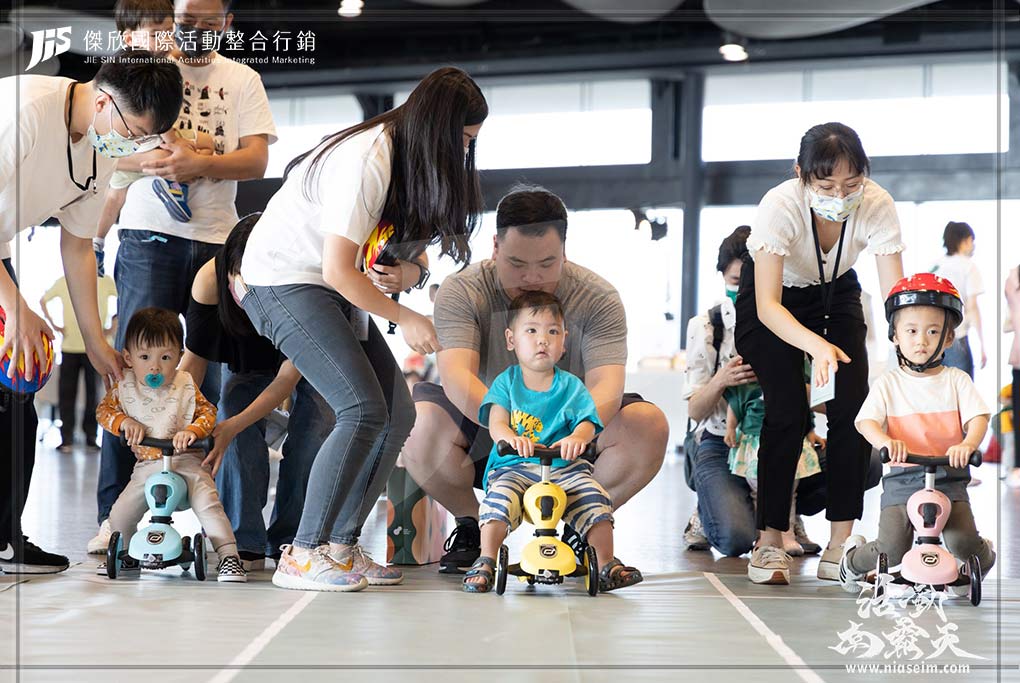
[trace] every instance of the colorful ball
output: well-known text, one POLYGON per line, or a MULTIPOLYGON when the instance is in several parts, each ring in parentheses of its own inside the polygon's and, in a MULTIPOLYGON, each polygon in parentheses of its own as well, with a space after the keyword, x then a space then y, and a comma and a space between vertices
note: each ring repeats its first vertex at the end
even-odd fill
MULTIPOLYGON (((30 394, 38 392, 46 383, 52 371, 54 363, 54 352, 50 339, 43 334, 43 340, 45 348, 45 357, 41 362, 37 354, 33 354, 35 362, 35 370, 31 380, 26 380, 25 373, 24 356, 20 354, 17 367, 13 377, 8 377, 8 371, 11 361, 11 353, 10 349, 0 360, 0 384, 13 392, 21 394, 30 394)), ((0 307, 0 347, 4 343, 5 323, 5 312, 0 307)))

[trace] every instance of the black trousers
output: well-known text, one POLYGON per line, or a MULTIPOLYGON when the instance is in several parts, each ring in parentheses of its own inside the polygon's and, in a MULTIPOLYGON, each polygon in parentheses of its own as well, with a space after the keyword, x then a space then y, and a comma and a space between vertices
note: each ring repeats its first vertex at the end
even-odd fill
MULTIPOLYGON (((34 395, 17 395, 0 387, 0 550, 6 549, 6 543, 20 540, 22 534, 20 521, 29 490, 35 457, 36 434, 38 422, 34 404, 34 395)), ((2 264, 17 285, 17 280, 10 259, 3 259, 2 264)))
MULTIPOLYGON (((808 414, 808 396, 805 388, 803 351, 784 342, 758 319, 755 299, 753 262, 748 260, 743 267, 736 308, 737 316, 735 338, 737 351, 754 370, 763 391, 765 414, 759 447, 757 527, 787 531, 793 485, 808 414)), ((855 429, 854 420, 868 392, 868 363, 865 343, 866 329, 861 302, 861 289, 855 272, 851 270, 836 280, 829 320, 825 320, 820 286, 782 289, 782 303, 801 324, 820 335, 827 326, 827 340, 842 349, 851 359, 851 363, 838 365, 835 398, 827 403, 828 436, 826 478, 826 518, 831 521, 847 521, 861 518, 871 446, 855 429)))
POLYGON ((62 443, 72 444, 76 420, 77 393, 80 374, 84 374, 85 392, 85 407, 81 423, 88 443, 96 442, 98 427, 96 417, 96 409, 98 400, 97 391, 99 377, 85 353, 73 353, 63 352, 58 381, 59 411, 61 422, 61 431, 62 443))
MULTIPOLYGON (((1014 437, 1014 458, 1012 464, 1013 467, 1020 467, 1020 438, 1016 438, 1020 431, 1020 369, 1012 368, 1012 390, 1011 394, 1012 416, 1012 422, 1014 437)), ((1004 453, 1000 458, 1005 462, 1006 456, 1004 453)))

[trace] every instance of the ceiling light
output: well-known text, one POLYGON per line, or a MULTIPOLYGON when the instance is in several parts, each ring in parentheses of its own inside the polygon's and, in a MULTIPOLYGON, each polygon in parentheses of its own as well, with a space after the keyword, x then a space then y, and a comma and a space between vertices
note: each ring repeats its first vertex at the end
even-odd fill
POLYGON ((359 16, 362 12, 364 5, 364 0, 342 0, 341 4, 338 10, 339 15, 347 18, 359 16))

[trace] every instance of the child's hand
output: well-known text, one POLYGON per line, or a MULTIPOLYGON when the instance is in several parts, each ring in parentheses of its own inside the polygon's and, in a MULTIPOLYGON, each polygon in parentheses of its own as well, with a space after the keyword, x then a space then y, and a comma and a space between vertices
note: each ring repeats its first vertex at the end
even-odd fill
POLYGON ((908 452, 905 442, 900 440, 890 439, 883 446, 888 449, 890 462, 897 463, 902 463, 906 462, 908 452))
POLYGON ((815 448, 822 449, 826 448, 827 440, 819 436, 813 430, 808 433, 806 437, 809 443, 811 443, 815 448))
POLYGON ((196 435, 192 432, 188 430, 183 430, 174 434, 172 441, 176 452, 184 452, 196 439, 196 435))
POLYGON ((729 423, 728 422, 726 432, 724 436, 724 443, 730 448, 734 448, 737 446, 736 431, 736 427, 729 423))
POLYGON ((963 468, 968 466, 970 457, 974 449, 969 445, 965 443, 960 443, 949 448, 946 453, 949 458, 950 466, 958 468, 963 468))
POLYGON ((578 458, 585 450, 589 442, 581 437, 571 435, 551 445, 550 448, 560 447, 560 457, 565 460, 572 461, 578 458))
POLYGON ((521 457, 534 457, 534 444, 529 438, 522 436, 517 436, 510 439, 508 442, 521 457))
POLYGON ((145 426, 132 418, 126 418, 121 425, 121 429, 126 439, 129 446, 133 447, 138 446, 145 436, 145 426))

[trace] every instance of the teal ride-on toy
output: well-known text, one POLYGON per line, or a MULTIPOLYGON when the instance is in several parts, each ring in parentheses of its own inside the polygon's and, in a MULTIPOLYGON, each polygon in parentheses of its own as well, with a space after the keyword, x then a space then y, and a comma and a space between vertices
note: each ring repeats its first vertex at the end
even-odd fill
MULTIPOLYGON (((145 484, 145 496, 151 515, 150 524, 134 533, 130 538, 126 551, 124 540, 118 530, 112 533, 107 550, 106 561, 106 571, 109 579, 118 579, 124 558, 131 558, 139 562, 141 568, 156 570, 178 565, 187 572, 194 563, 194 577, 200 581, 206 580, 206 555, 202 533, 183 538, 172 526, 172 514, 176 511, 183 511, 190 508, 187 483, 183 477, 173 472, 172 465, 175 449, 171 440, 156 439, 145 437, 140 445, 161 449, 163 464, 162 470, 149 476, 145 484)), ((198 449, 208 452, 214 447, 212 437, 195 441, 189 448, 189 452, 198 449)), ((126 447, 128 443, 122 434, 121 443, 126 447)))
MULTIPOLYGON (((499 596, 505 592, 508 575, 513 575, 530 584, 561 584, 566 577, 583 577, 588 595, 597 596, 599 585, 598 563, 595 549, 587 545, 583 555, 583 563, 578 563, 573 549, 558 536, 557 528, 566 507, 567 495, 560 486, 550 481, 550 472, 553 459, 559 457, 560 450, 535 446, 534 453, 541 463, 541 481, 528 487, 523 498, 523 519, 536 527, 535 536, 523 549, 520 564, 509 564, 509 549, 504 543, 499 550, 495 575, 495 591, 499 596)), ((499 441, 498 453, 503 456, 518 454, 507 441, 499 441)), ((594 445, 589 444, 582 457, 594 455, 594 445)))

